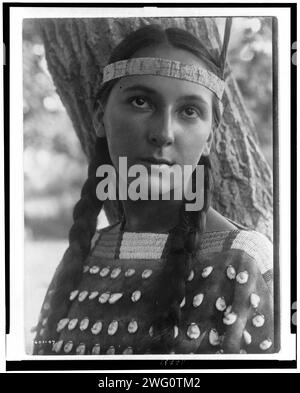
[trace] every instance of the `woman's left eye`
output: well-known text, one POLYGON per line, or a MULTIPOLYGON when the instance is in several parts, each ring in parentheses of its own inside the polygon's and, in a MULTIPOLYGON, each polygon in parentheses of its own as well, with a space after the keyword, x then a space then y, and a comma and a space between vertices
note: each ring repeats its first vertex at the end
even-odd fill
POLYGON ((183 109, 182 112, 181 112, 184 117, 191 119, 195 119, 199 117, 200 117, 200 112, 197 108, 191 107, 187 107, 183 109))

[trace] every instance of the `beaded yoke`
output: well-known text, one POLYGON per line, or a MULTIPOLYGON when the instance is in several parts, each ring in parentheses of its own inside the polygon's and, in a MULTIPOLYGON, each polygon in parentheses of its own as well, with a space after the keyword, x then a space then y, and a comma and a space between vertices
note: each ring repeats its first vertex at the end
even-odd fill
MULTIPOLYGON (((153 307, 153 284, 159 275, 165 262, 167 234, 123 232, 119 224, 97 232, 93 240, 93 246, 84 266, 81 282, 69 295, 69 310, 63 319, 58 321, 52 332, 47 323, 47 317, 54 278, 44 301, 35 339, 34 354, 54 355, 143 354, 150 353, 150 345, 156 334, 151 325, 150 307, 153 307)), ((182 320, 181 325, 173 327, 174 344, 171 353, 183 354, 196 353, 267 353, 274 352, 273 292, 272 269, 272 245, 267 238, 256 231, 236 230, 204 233, 197 253, 191 264, 191 268, 186 284, 186 297, 181 301, 182 320)))

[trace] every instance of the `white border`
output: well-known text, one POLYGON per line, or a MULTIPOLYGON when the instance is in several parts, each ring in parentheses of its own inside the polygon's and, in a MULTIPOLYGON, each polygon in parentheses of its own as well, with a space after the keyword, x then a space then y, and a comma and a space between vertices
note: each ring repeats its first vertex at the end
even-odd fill
MULTIPOLYGON (((49 7, 29 8, 15 7, 10 9, 11 13, 10 24, 10 104, 11 108, 10 119, 10 161, 11 199, 10 204, 11 226, 10 238, 11 242, 10 250, 11 266, 10 276, 11 316, 11 332, 7 337, 7 349, 6 356, 7 360, 36 359, 40 360, 50 358, 42 356, 35 357, 25 354, 23 292, 24 294, 24 273, 23 269, 24 251, 24 234, 23 155, 22 72, 22 18, 83 17, 91 17, 176 16, 274 16, 278 17, 279 35, 278 39, 279 57, 279 70, 280 74, 279 83, 279 115, 280 179, 280 190, 284 190, 280 196, 280 216, 281 226, 280 231, 281 315, 281 350, 279 354, 265 355, 222 355, 221 359, 272 359, 291 360, 295 358, 295 337, 289 334, 290 320, 290 262, 287 257, 290 253, 290 170, 288 157, 290 157, 290 68, 291 64, 290 55, 290 10, 283 8, 185 8, 168 8, 164 9, 150 8, 61 8, 49 7)), ((135 355, 133 359, 220 359, 219 355, 163 355, 159 356, 149 355, 135 355)), ((76 357, 76 359, 100 359, 113 360, 129 358, 131 356, 117 355, 110 356, 106 355, 97 357, 93 356, 76 357)), ((51 356, 50 359, 70 359, 74 360, 74 356, 51 356)))

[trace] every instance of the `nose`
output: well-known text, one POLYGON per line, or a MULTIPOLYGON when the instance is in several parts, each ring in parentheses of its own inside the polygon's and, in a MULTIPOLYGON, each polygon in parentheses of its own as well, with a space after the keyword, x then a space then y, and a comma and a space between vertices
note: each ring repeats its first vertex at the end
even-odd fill
POLYGON ((152 125, 150 123, 148 136, 149 142, 157 147, 160 147, 172 145, 174 141, 174 126, 175 126, 172 115, 171 111, 166 109, 160 113, 158 113, 156 119, 153 119, 152 125))

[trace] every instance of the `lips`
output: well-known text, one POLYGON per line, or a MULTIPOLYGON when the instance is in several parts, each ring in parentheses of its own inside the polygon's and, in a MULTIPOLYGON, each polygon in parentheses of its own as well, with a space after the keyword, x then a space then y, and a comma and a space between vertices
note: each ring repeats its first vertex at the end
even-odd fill
POLYGON ((149 157, 145 157, 147 158, 142 158, 140 161, 144 163, 155 165, 166 165, 170 166, 173 165, 173 162, 167 159, 161 158, 149 157))

